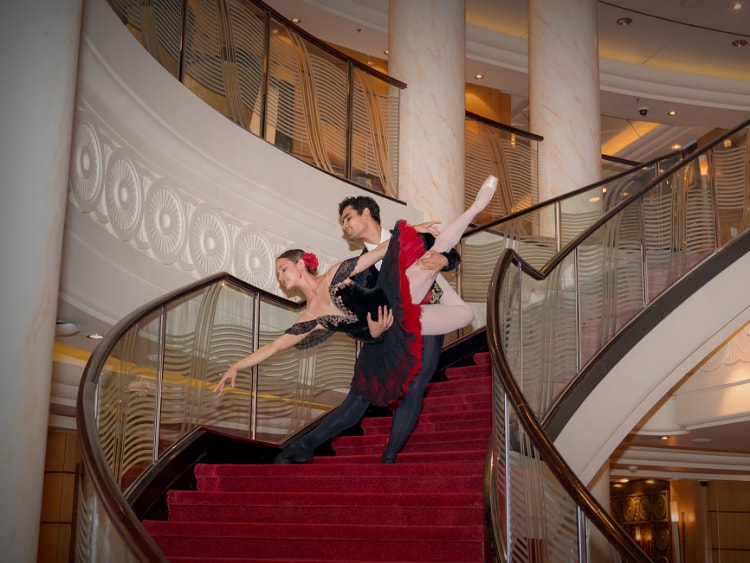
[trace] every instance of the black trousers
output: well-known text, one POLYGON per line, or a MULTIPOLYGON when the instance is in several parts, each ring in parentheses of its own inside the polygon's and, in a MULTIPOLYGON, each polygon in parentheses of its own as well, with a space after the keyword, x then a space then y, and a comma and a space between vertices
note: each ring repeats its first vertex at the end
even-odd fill
MULTIPOLYGON (((423 336, 423 355, 421 368, 410 384, 408 391, 393 414, 392 426, 388 442, 382 457, 382 461, 395 461, 396 455, 403 447, 418 421, 426 388, 433 376, 439 361, 444 335, 423 336)), ((370 404, 351 389, 342 404, 327 416, 321 424, 297 440, 292 445, 310 449, 314 448, 358 423, 365 413, 370 404)))

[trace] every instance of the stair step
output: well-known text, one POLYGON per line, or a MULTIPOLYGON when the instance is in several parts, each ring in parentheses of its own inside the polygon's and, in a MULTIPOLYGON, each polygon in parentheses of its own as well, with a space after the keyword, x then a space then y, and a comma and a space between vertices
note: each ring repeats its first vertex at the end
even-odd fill
POLYGON ((309 493, 303 496, 293 493, 256 493, 181 491, 172 491, 169 495, 169 511, 170 521, 192 521, 196 520, 216 522, 310 523, 327 524, 364 524, 386 521, 395 526, 424 525, 463 525, 470 523, 480 526, 484 518, 482 493, 383 494, 323 493, 309 493))
MULTIPOLYGON (((403 451, 398 454, 396 465, 401 466, 413 464, 421 464, 428 460, 435 470, 439 469, 434 465, 456 460, 455 452, 446 451, 414 452, 403 451)), ((355 454, 328 456, 315 456, 313 465, 334 465, 343 463, 350 464, 372 464, 381 463, 382 452, 364 454, 355 454)), ((480 448, 463 450, 460 455, 463 461, 480 464, 483 466, 487 452, 487 443, 480 448)))
POLYGON ((479 365, 484 364, 491 364, 491 354, 488 350, 484 352, 478 352, 473 355, 473 359, 474 363, 479 365))
POLYGON ((483 364, 479 365, 459 366, 447 368, 444 374, 449 381, 460 379, 468 379, 480 377, 489 377, 491 374, 491 364, 483 364))
MULTIPOLYGON (((477 439, 430 443, 423 444, 417 443, 407 443, 402 450, 403 453, 412 453, 432 451, 438 451, 452 454, 455 459, 461 456, 466 449, 470 451, 488 447, 488 437, 477 439)), ((372 453, 380 453, 384 450, 386 443, 385 438, 375 443, 370 444, 345 441, 346 442, 336 442, 333 446, 338 456, 363 454, 372 453)))
MULTIPOLYGON (((468 431, 473 430, 477 431, 486 426, 491 425, 491 414, 488 409, 487 411, 476 411, 477 415, 473 416, 467 415, 459 418, 445 417, 441 420, 424 420, 421 416, 409 440, 421 434, 451 430, 455 430, 468 431)), ((381 434, 389 435, 392 425, 392 418, 379 418, 377 419, 368 419, 362 422, 362 427, 366 436, 381 434)))
POLYGON ((443 490, 452 490, 471 491, 482 486, 481 477, 446 477, 438 475, 407 479, 396 475, 390 478, 376 477, 351 477, 350 479, 300 478, 293 480, 283 478, 265 479, 261 482, 250 479, 226 478, 219 480, 205 481, 199 484, 199 490, 212 491, 222 490, 241 491, 256 491, 293 492, 299 494, 304 494, 311 490, 326 492, 344 492, 354 490, 369 493, 387 492, 398 493, 411 492, 415 490, 420 490, 432 492, 443 490))
MULTIPOLYGON (((411 435, 402 451, 424 451, 429 448, 434 448, 438 451, 460 451, 466 449, 472 449, 471 444, 480 443, 486 444, 491 430, 489 421, 474 432, 454 430, 415 433, 411 435)), ((368 434, 364 436, 343 436, 332 440, 332 446, 338 456, 344 451, 348 452, 370 450, 382 452, 387 442, 388 434, 368 434)))
POLYGON ((422 413, 432 413, 436 412, 451 413, 457 411, 473 410, 476 409, 485 410, 491 407, 492 398, 490 393, 483 392, 481 393, 469 393, 425 398, 422 409, 422 413))
POLYGON ((291 524, 184 522, 147 521, 143 525, 168 557, 193 556, 209 553, 213 557, 237 557, 242 555, 263 558, 275 558, 289 562, 289 555, 296 556, 303 554, 308 557, 336 561, 358 561, 365 558, 374 561, 392 561, 394 556, 412 561, 435 562, 463 560, 481 561, 484 549, 482 528, 475 526, 404 526, 396 528, 390 525, 355 525, 351 526, 308 524, 291 524))
MULTIPOLYGON (((270 478, 292 479, 321 477, 326 479, 345 476, 347 471, 358 477, 380 477, 389 478, 394 476, 405 477, 422 477, 433 472, 433 464, 426 462, 419 464, 412 464, 408 467, 403 467, 396 465, 389 466, 380 464, 365 468, 360 467, 340 468, 318 467, 314 464, 296 464, 284 465, 262 464, 197 464, 194 471, 198 480, 229 478, 247 478, 251 479, 270 478)), ((472 475, 478 472, 475 463, 455 459, 440 465, 442 475, 450 476, 472 475)))
POLYGON ((426 389, 425 398, 459 393, 490 392, 492 387, 492 381, 490 377, 483 377, 464 380, 451 380, 437 384, 432 384, 426 389))
MULTIPOLYGON (((277 563, 281 562, 286 563, 332 563, 330 558, 321 559, 299 558, 296 556, 285 556, 281 559, 277 558, 260 558, 254 557, 250 560, 247 556, 241 557, 224 557, 204 556, 198 557, 184 556, 172 556, 169 563, 277 563)), ((410 563, 412 562, 400 559, 388 559, 386 562, 382 560, 378 561, 369 559, 365 560, 357 558, 357 563, 410 563)), ((461 559, 454 561, 441 561, 441 563, 466 563, 466 559, 461 559)), ((397 557, 400 554, 393 554, 397 557)))

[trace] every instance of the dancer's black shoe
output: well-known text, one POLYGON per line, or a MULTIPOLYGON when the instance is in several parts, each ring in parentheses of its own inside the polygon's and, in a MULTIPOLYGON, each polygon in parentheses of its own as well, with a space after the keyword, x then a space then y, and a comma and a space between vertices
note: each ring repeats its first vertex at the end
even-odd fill
POLYGON ((300 464, 307 463, 312 460, 314 450, 311 448, 307 448, 293 444, 283 449, 274 459, 273 464, 300 464))

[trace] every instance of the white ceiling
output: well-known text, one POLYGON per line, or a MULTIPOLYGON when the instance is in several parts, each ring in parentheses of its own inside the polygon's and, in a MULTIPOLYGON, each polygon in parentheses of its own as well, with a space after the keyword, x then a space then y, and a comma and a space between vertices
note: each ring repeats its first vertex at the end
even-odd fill
MULTIPOLYGON (((736 38, 750 41, 750 3, 741 11, 732 11, 730 0, 616 0, 612 2, 598 1, 599 42, 601 79, 602 147, 605 154, 643 161, 668 153, 673 143, 688 145, 715 128, 730 128, 750 117, 750 45, 740 49, 731 45, 736 38), (642 105, 649 108, 647 125, 637 111, 642 105), (632 23, 624 28, 615 22, 622 17, 632 18, 632 23), (667 114, 670 109, 679 112, 673 118, 667 114)), ((466 0, 467 38, 466 81, 496 88, 511 95, 512 125, 522 129, 529 129, 526 111, 528 101, 527 60, 527 0, 466 0), (480 82, 473 78, 478 72, 486 77, 480 82)), ((287 18, 298 17, 302 28, 323 40, 379 58, 387 58, 387 0, 266 0, 269 5, 287 18)))

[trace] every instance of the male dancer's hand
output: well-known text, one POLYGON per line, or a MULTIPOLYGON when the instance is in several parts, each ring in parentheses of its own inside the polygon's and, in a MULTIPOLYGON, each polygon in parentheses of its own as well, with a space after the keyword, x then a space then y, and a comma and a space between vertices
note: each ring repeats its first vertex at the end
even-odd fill
POLYGON ((393 315, 391 309, 381 305, 378 309, 378 320, 373 320, 370 313, 367 314, 367 320, 371 336, 374 338, 378 337, 392 326, 393 322, 393 315))
POLYGON ((419 269, 430 271, 432 277, 436 276, 442 269, 448 265, 448 259, 443 254, 429 251, 427 251, 418 259, 417 259, 415 263, 419 269))
POLYGON ((440 230, 437 226, 442 222, 434 220, 433 221, 429 221, 415 225, 414 228, 418 233, 425 233, 430 234, 436 237, 440 234, 440 230))

